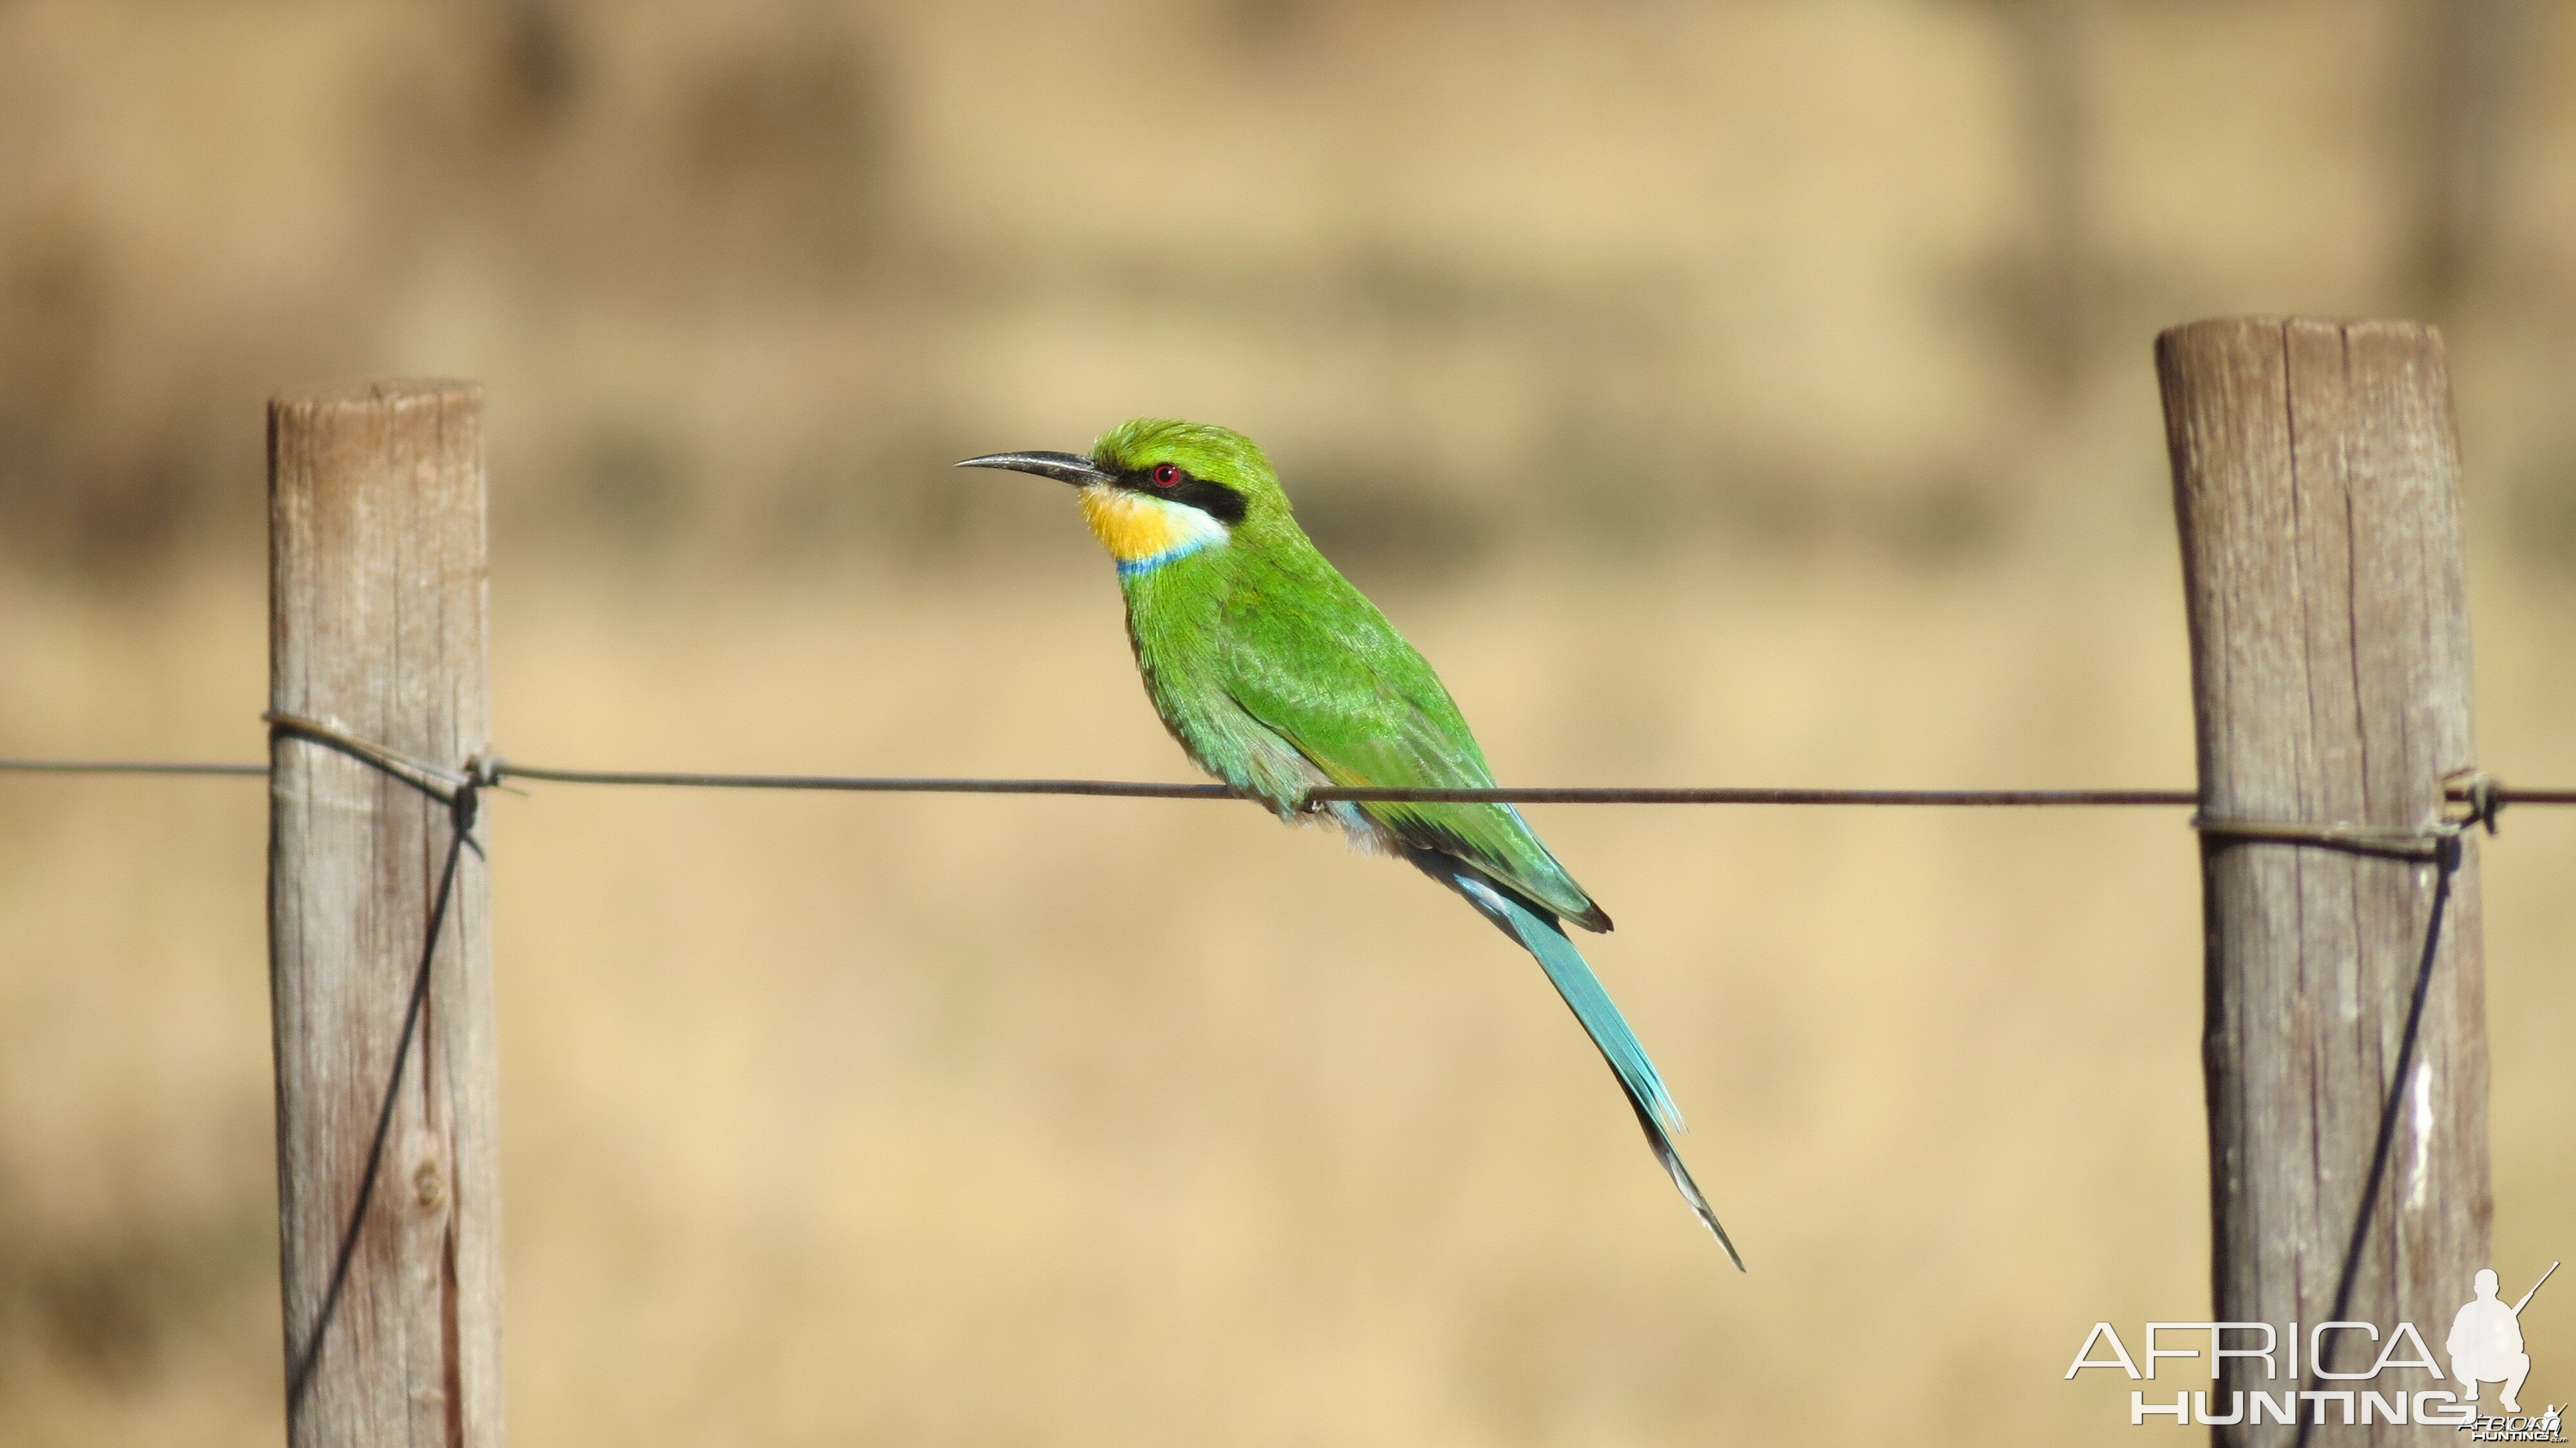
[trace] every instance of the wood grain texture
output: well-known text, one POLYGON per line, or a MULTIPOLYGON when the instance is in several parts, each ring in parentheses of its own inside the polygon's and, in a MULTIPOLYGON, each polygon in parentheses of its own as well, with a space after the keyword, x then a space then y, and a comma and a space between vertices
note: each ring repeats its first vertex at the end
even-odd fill
MULTIPOLYGON (((2442 818, 2444 774, 2473 765, 2470 654, 2459 523, 2457 446, 2442 345, 2430 328, 2400 323, 2228 318, 2168 330, 2157 347, 2182 544, 2193 664, 2202 813, 2211 818, 2420 826, 2442 818)), ((2436 1351, 2488 1254, 2491 1215, 2477 840, 2465 838, 2428 974, 2422 962, 2439 873, 2436 864, 2307 846, 2203 836, 2207 1034, 2215 1317, 2302 1330, 2331 1319, 2388 1105, 2396 1122, 2356 1257, 2344 1319, 2418 1325, 2436 1351), (2420 977, 2425 1004, 2403 1087, 2394 1079, 2420 977)), ((2452 1428, 2383 1425, 2312 1429, 2333 1442, 2455 1442, 2452 1428)), ((2294 1431, 2272 1424, 2216 1429, 2221 1444, 2290 1444, 2294 1431)), ((2263 1382, 2260 1365, 2232 1360, 2225 1389, 2372 1385, 2263 1382)), ((2337 1333, 2332 1368, 2358 1371, 2375 1351, 2358 1333, 2337 1333)), ((2405 1373, 2406 1386, 2457 1388, 2405 1373)))
MULTIPOLYGON (((497 1447, 501 1441, 496 1073, 486 870, 474 850, 462 854, 408 1050, 400 1050, 437 890, 455 834, 449 808, 391 774, 329 746, 283 734, 272 743, 270 905, 283 1296, 291 1444, 497 1447), (370 1183, 380 1118, 386 1126, 370 1183)), ((486 532, 480 388, 461 382, 353 383, 280 396, 270 406, 272 709, 327 722, 425 761, 455 767, 486 744, 486 532)))

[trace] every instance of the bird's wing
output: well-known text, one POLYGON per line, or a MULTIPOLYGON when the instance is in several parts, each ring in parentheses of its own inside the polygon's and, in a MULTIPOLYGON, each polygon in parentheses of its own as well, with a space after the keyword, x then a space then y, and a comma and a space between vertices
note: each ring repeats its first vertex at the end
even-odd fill
MULTIPOLYGON (((1493 777, 1467 725, 1430 666, 1363 597, 1336 577, 1339 606, 1291 608, 1262 607, 1259 619, 1231 619, 1223 682, 1237 706, 1291 744, 1335 784, 1359 787, 1492 788, 1493 777)), ((1356 807, 1407 844, 1461 858, 1572 922, 1600 931, 1611 923, 1509 804, 1363 803, 1356 807)))

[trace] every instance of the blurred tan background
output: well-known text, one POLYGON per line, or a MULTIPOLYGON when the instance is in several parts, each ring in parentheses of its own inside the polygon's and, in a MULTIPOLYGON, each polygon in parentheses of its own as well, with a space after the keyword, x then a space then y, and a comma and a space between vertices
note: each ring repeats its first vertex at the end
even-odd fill
MULTIPOLYGON (((475 376, 491 389, 497 745, 523 760, 600 765, 1189 778, 1131 677, 1110 570, 1056 489, 944 467, 970 451, 1066 447, 1144 411, 1229 422, 1268 443, 1316 536, 1437 663, 1511 781, 1949 785, 2188 784, 2188 678, 2148 340, 2161 324, 2231 311, 2427 316, 2448 334, 2466 443, 2484 762, 2510 780, 2576 780, 2576 8, 2500 0, 1469 4, 1205 0, 1055 6, 531 0, 358 4, 0 3, 0 754, 258 758, 264 682, 261 403, 281 385, 384 372, 475 376)), ((2059 1381, 2089 1325, 2205 1313, 2196 876, 2171 815, 1536 810, 1538 824, 1623 926, 1593 951, 1698 1128, 1684 1144, 1756 1270, 1733 1275, 1655 1172, 1611 1083, 1528 961, 1424 881, 1233 805, 541 790, 496 803, 512 1429, 527 1444, 1520 1444, 2126 1442, 2126 1380, 2059 1381)), ((281 1422, 258 786, 246 781, 0 780, 0 1444, 274 1444, 281 1422)), ((2573 814, 2530 809, 2487 851, 2499 1269, 2511 1283, 2576 1250, 2573 814)), ((2532 1304, 2533 1399, 2576 1398, 2576 1290, 2532 1304)))

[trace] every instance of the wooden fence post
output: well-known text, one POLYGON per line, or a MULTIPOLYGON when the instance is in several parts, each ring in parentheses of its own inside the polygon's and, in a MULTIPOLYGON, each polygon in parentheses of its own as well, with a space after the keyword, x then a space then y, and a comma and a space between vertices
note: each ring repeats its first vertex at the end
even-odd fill
MULTIPOLYGON (((2422 826, 2443 818, 2446 773, 2472 767, 2470 654, 2459 523, 2457 443, 2441 341, 2420 324, 2269 319, 2206 320, 2165 331, 2156 346, 2185 566, 2203 819, 2422 826)), ((2327 1362, 2312 1362, 2313 1332, 2329 1320, 2418 1325, 2436 1356, 2489 1251, 2490 1201, 2477 839, 2464 835, 2447 881, 2437 861, 2204 833, 2205 1057, 2210 1133, 2215 1319, 2299 1328, 2298 1382, 2266 1381, 2256 1359, 2232 1358, 2212 1400, 2223 1413, 2227 1390, 2462 1388, 2399 1369, 2388 1382, 2311 1382, 2317 1368, 2367 1371, 2382 1346, 2355 1329, 2326 1333, 2327 1362)), ((2455 1442, 2450 1426, 2338 1426, 2332 1442, 2455 1442)), ((2272 1423, 2218 1428, 2220 1444, 2289 1444, 2304 1433, 2272 1423)))
MULTIPOLYGON (((496 1072, 486 876, 478 845, 459 849, 459 811, 345 748, 282 729, 271 742, 270 940, 277 1085, 281 1275, 288 1378, 288 1442, 296 1448, 394 1444, 497 1448, 501 1440, 496 1072)), ((274 398, 269 417, 272 707, 452 770, 486 745, 486 543, 480 388, 470 383, 396 381, 332 385, 274 398)))

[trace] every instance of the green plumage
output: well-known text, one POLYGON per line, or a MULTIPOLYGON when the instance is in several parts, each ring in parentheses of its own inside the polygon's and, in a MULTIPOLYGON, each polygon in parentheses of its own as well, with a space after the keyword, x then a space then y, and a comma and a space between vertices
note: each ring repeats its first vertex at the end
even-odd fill
MULTIPOLYGON (((1495 780, 1457 706, 1427 662, 1315 548, 1297 524, 1265 458, 1238 434, 1190 424, 1140 420, 1112 432, 1094 448, 1095 463, 1128 470, 1166 459, 1243 494, 1248 511, 1227 542, 1123 577, 1131 638, 1147 690, 1166 725, 1201 767, 1290 816, 1307 786, 1325 782, 1346 786, 1490 788, 1495 780)), ((1569 920, 1598 932, 1611 923, 1510 806, 1473 804, 1369 803, 1349 807, 1403 843, 1461 857, 1569 920)))
MULTIPOLYGON (((1147 691, 1159 715, 1197 765, 1293 820, 1307 791, 1319 785, 1490 789, 1494 778, 1459 709, 1426 661, 1319 552, 1298 526, 1269 462, 1247 438, 1222 428, 1145 418, 1104 434, 1087 459, 1060 453, 995 454, 965 464, 1030 472, 1080 487, 1086 519, 1118 560, 1131 640, 1147 691)), ((1606 932, 1612 923, 1508 804, 1333 802, 1324 811, 1359 843, 1401 857, 1455 892, 1537 960, 1615 1074, 1657 1158, 1694 1212, 1741 1268, 1732 1244, 1669 1139, 1681 1118, 1642 1046, 1559 922, 1606 932)))

